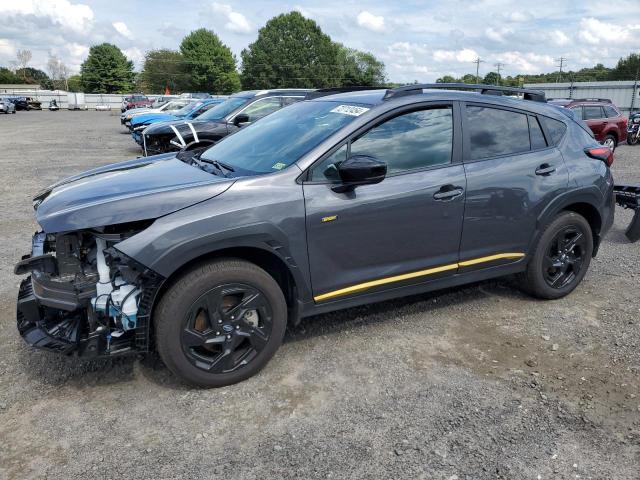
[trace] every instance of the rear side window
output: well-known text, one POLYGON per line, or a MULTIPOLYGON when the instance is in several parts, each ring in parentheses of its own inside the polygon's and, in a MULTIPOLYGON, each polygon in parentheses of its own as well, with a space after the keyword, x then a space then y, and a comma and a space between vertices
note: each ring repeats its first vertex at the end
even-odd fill
POLYGON ((602 113, 602 108, 599 106, 583 106, 583 119, 586 120, 604 118, 603 111, 602 113))
POLYGON ((545 148, 547 147, 546 141, 539 123, 535 116, 529 116, 529 129, 530 133, 531 149, 534 150, 545 148))
POLYGON ((470 155, 472 160, 525 152, 531 150, 527 115, 506 110, 476 106, 467 106, 467 127, 469 131, 470 147, 470 155))
POLYGON ((543 116, 540 116, 539 119, 547 133, 550 138, 550 142, 554 145, 558 145, 564 135, 567 127, 563 122, 543 116))
POLYGON ((605 114, 607 118, 617 117, 619 114, 616 110, 616 109, 611 106, 607 106, 609 105, 603 107, 604 109, 605 114))

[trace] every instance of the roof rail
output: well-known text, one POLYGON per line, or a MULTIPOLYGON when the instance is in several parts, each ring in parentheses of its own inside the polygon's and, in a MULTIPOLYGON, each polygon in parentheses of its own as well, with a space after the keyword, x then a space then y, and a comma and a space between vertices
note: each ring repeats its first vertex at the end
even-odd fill
POLYGON ((356 91, 377 90, 384 89, 387 87, 381 86, 353 86, 349 87, 334 87, 318 89, 307 93, 305 98, 307 100, 335 94, 356 91))
POLYGON ((436 83, 434 84, 422 84, 408 85, 392 89, 388 89, 383 99, 386 100, 393 98, 420 93, 425 89, 470 90, 477 91, 482 94, 502 96, 503 93, 522 94, 524 99, 539 102, 546 102, 545 91, 520 88, 478 84, 452 83, 436 83))
POLYGON ((570 99, 573 101, 592 102, 596 102, 611 103, 613 102, 609 99, 601 98, 582 98, 580 99, 570 99))

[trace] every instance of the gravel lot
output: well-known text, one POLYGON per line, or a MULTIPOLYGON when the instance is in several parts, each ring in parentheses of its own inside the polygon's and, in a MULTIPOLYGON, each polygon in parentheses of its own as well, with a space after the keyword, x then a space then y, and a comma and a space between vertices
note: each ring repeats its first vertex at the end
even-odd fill
MULTIPOLYGON (((113 113, 61 112, 26 112, 0 117, 0 166, 2 170, 0 228, 0 478, 109 478, 146 479, 179 478, 270 479, 274 478, 573 479, 638 479, 640 464, 640 243, 630 245, 622 233, 632 215, 618 208, 616 222, 583 284, 568 298, 550 302, 535 301, 518 291, 508 279, 418 296, 311 318, 289 333, 281 350, 261 374, 239 385, 217 390, 190 389, 177 382, 155 356, 139 359, 81 362, 26 348, 15 329, 15 302, 19 280, 12 272, 13 265, 30 247, 30 237, 36 229, 30 199, 36 191, 60 178, 100 164, 131 158, 140 153, 113 113)), ((640 182, 640 147, 622 146, 616 152, 615 174, 619 182, 640 182)))

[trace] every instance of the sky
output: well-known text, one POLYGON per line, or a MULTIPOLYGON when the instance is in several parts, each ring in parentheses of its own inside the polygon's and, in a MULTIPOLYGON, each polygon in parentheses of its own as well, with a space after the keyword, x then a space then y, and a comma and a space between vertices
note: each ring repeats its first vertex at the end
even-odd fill
POLYGON ((127 0, 0 0, 0 66, 11 66, 19 49, 31 49, 33 56, 30 66, 45 70, 48 58, 56 55, 76 74, 91 45, 106 42, 115 43, 140 69, 145 51, 158 48, 177 48, 182 38, 190 31, 202 27, 213 30, 240 60, 240 52, 256 39, 258 31, 272 16, 294 10, 315 21, 332 39, 350 47, 371 52, 385 63, 388 80, 397 82, 432 81, 445 74, 460 76, 465 73, 475 73, 474 59, 480 57, 480 75, 496 69, 495 64, 500 63, 502 75, 530 74, 557 70, 557 58, 565 57, 568 68, 574 70, 600 63, 613 67, 619 58, 640 50, 640 0, 616 0, 611 8, 605 8, 602 0, 557 0, 515 1, 507 0, 451 1, 353 1, 347 0, 295 1, 169 0, 143 1, 127 0))

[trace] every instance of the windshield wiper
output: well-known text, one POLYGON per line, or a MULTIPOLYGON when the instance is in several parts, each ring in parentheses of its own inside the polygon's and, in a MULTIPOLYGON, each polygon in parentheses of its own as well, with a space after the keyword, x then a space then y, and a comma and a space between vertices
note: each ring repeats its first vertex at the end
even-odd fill
POLYGON ((201 162, 203 162, 208 163, 215 166, 216 167, 221 170, 223 169, 231 172, 235 172, 235 168, 230 165, 221 161, 213 159, 211 160, 200 157, 197 159, 201 162))

